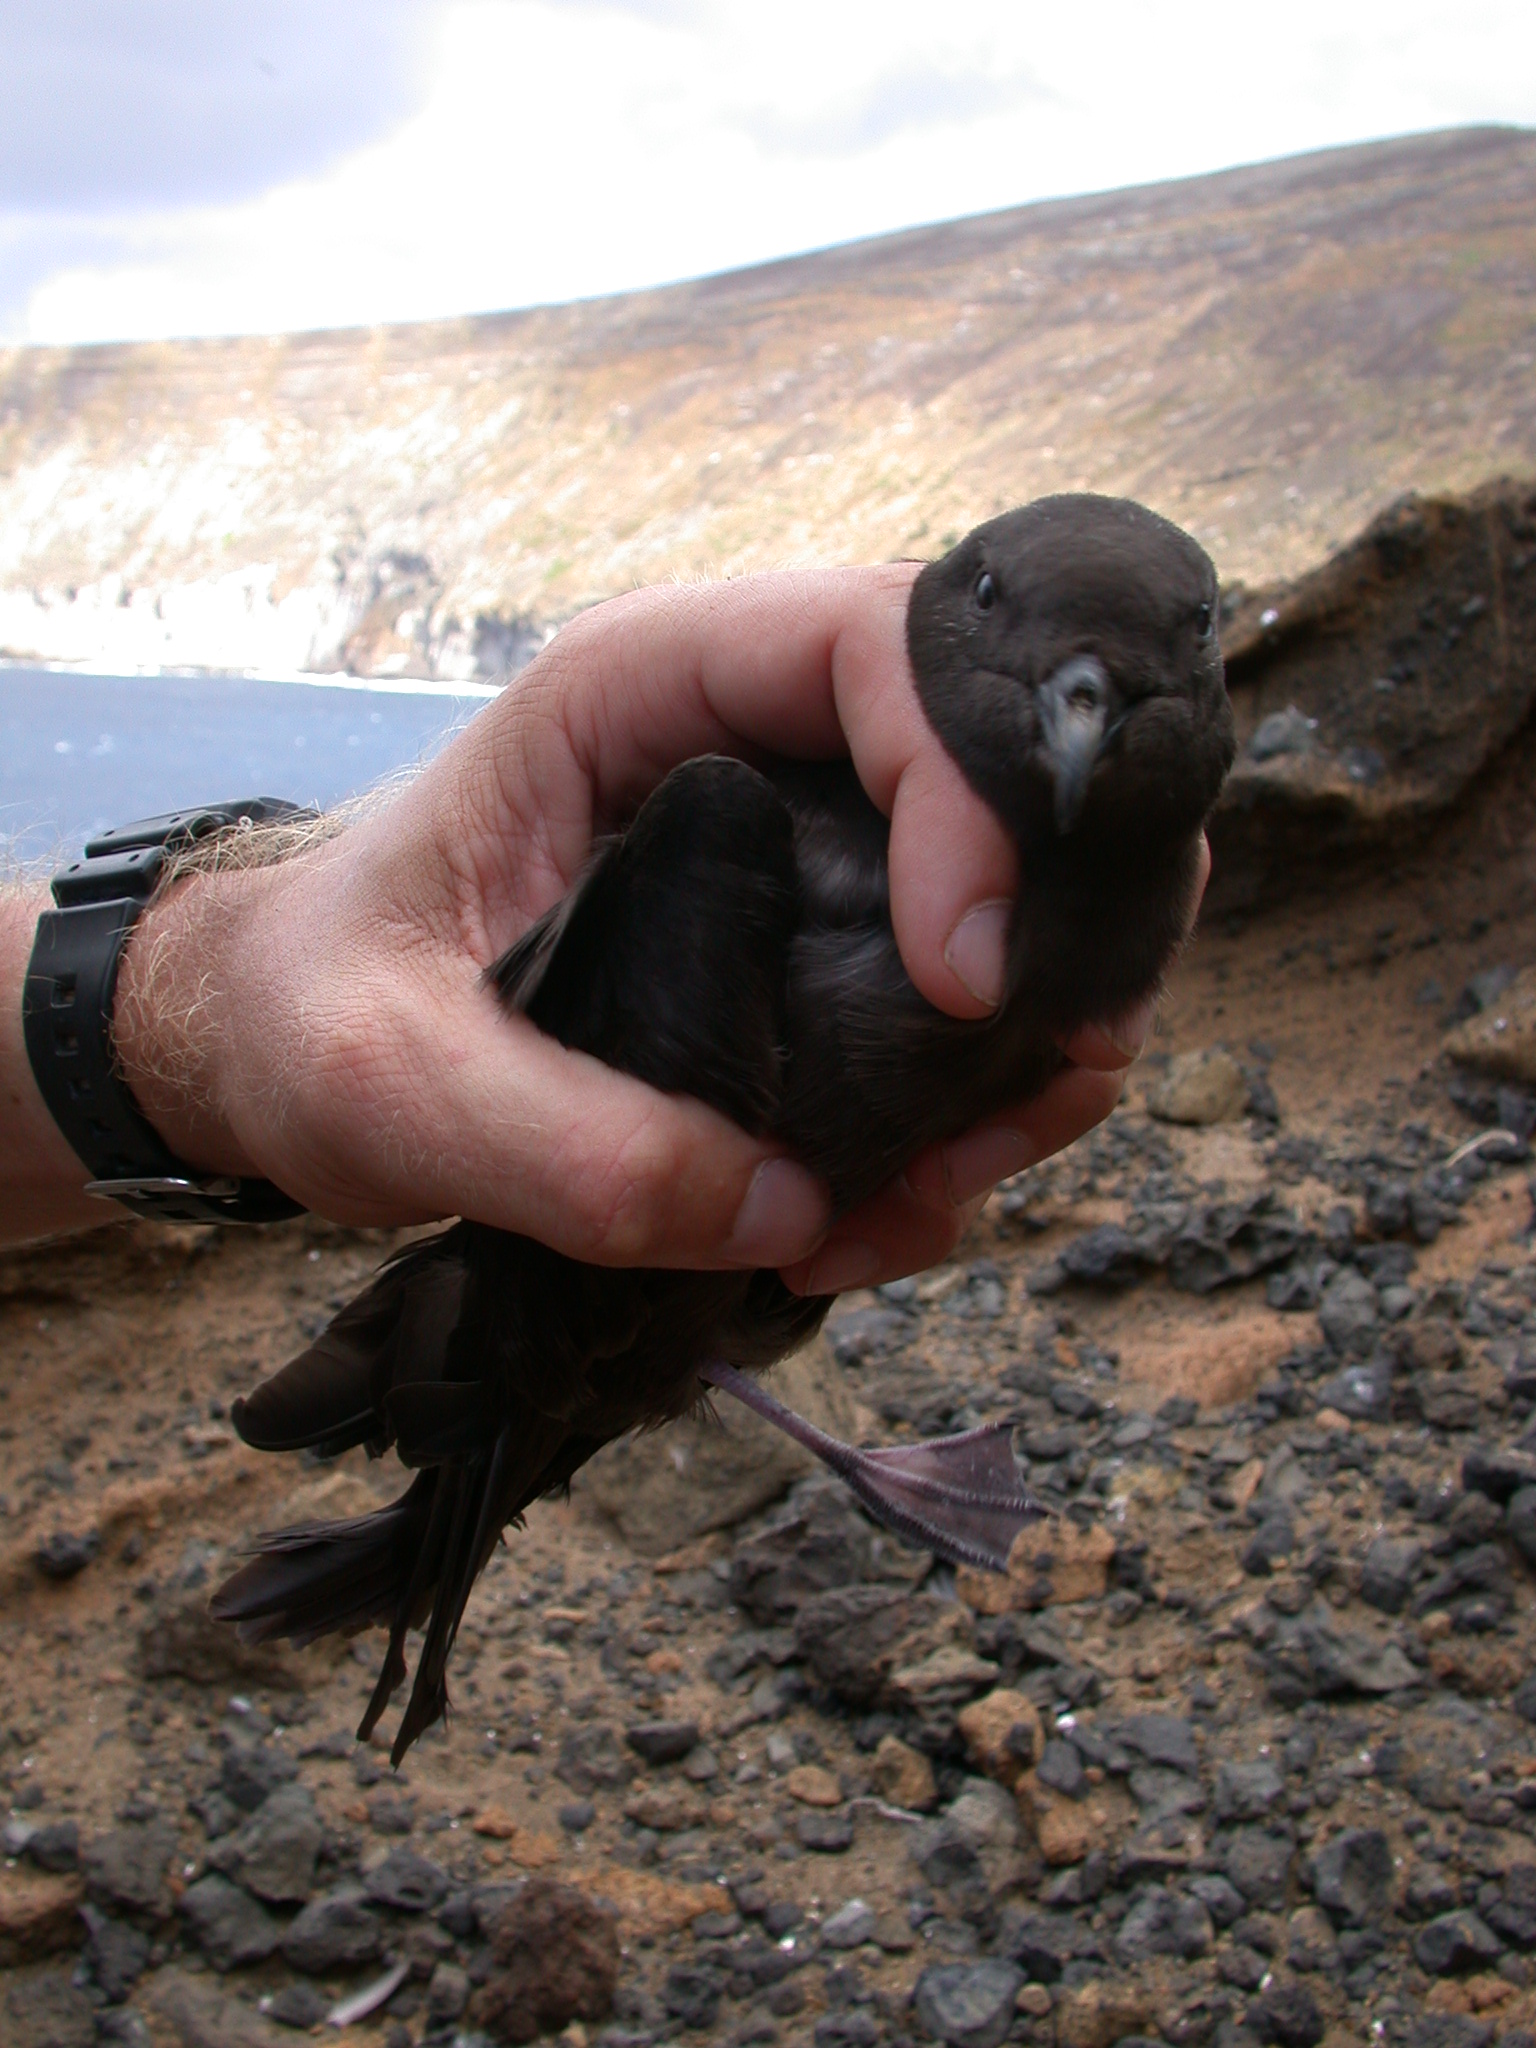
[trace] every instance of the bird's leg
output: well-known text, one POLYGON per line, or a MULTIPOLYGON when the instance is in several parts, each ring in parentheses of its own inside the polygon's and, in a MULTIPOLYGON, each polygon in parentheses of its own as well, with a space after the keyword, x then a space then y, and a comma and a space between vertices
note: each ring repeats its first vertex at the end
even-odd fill
POLYGON ((858 1449, 828 1434, 777 1400, 760 1382, 723 1363, 712 1363, 700 1369, 703 1381, 735 1397, 816 1455, 851 1488, 873 1517, 902 1537, 950 1561, 1002 1573, 1017 1534, 1050 1511, 1023 1487, 1013 1455, 1009 1425, 997 1423, 950 1436, 874 1450, 858 1449))

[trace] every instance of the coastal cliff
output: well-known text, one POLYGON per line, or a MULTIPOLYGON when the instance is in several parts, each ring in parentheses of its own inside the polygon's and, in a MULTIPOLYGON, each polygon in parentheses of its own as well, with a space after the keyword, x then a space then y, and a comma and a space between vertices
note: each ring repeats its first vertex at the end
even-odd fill
POLYGON ((1205 178, 961 220, 668 289, 530 312, 376 330, 0 353, 0 655, 125 670, 171 666, 493 679, 516 670, 563 617, 638 582, 727 574, 790 562, 926 555, 998 507, 1055 489, 1092 488, 1141 496, 1200 535, 1230 583, 1268 582, 1308 570, 1404 491, 1463 491, 1493 474, 1536 473, 1536 135, 1485 128, 1325 153, 1205 178))

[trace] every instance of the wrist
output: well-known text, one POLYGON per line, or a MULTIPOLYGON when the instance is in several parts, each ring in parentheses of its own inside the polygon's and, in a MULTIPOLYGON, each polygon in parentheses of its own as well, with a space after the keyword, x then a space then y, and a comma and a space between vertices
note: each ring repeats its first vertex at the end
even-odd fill
POLYGON ((118 1068, 141 1111, 177 1159, 199 1172, 254 1177, 261 1173, 236 1130, 235 975, 241 940, 271 870, 194 873, 178 881, 143 912, 126 944, 119 969, 112 1028, 118 1068))

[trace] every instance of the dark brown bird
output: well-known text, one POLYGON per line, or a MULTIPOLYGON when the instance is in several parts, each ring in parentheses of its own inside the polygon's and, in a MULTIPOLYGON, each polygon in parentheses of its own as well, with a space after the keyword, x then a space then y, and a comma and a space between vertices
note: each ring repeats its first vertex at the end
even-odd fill
MULTIPOLYGON (((865 796, 851 766, 698 759, 671 773, 565 898, 487 971, 488 986, 563 1043, 783 1140, 830 1183, 840 1213, 882 1186, 923 1148, 1041 1090, 1064 1062, 1057 1043, 1088 1019, 1113 1018, 1156 987, 1184 931, 1197 873, 1199 833, 1233 756, 1232 725, 1215 628, 1214 568, 1190 536, 1135 503, 1084 495, 1049 498, 986 523, 917 577, 908 606, 907 641, 924 709, 939 738, 1018 843, 1022 879, 1011 929, 1007 998, 992 1018, 961 1022, 928 1005, 907 977, 891 928, 885 820, 865 796)), ((464 1221, 400 1254, 320 1338, 233 1411, 244 1441, 263 1450, 394 1448, 418 1476, 399 1500, 369 1517, 269 1534, 212 1603, 250 1641, 386 1625, 389 1647, 359 1734, 366 1738, 406 1675, 405 1633, 426 1627, 393 1758, 447 1710, 446 1666, 467 1595, 503 1530, 613 1438, 695 1408, 714 1384, 743 1397, 827 1457, 876 1516, 943 1555, 1000 1568, 1022 1522, 1041 1511, 1021 1488, 1004 1425, 929 1444, 859 1452, 820 1436, 750 1380, 818 1328, 831 1300, 795 1297, 774 1273, 613 1270, 580 1264, 528 1239, 464 1221)))

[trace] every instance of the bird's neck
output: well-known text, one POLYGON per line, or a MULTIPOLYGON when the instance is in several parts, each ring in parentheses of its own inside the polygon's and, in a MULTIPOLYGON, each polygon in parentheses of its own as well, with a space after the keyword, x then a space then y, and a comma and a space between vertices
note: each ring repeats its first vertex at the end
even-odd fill
POLYGON ((1171 966, 1187 926, 1198 874, 1199 830, 1173 840, 1115 848, 1060 839, 1026 852, 1011 942, 1010 979, 1016 997, 1041 1013, 1041 1021, 1055 1032, 1067 1032, 1087 1021, 1112 1021, 1156 987, 1171 966))

